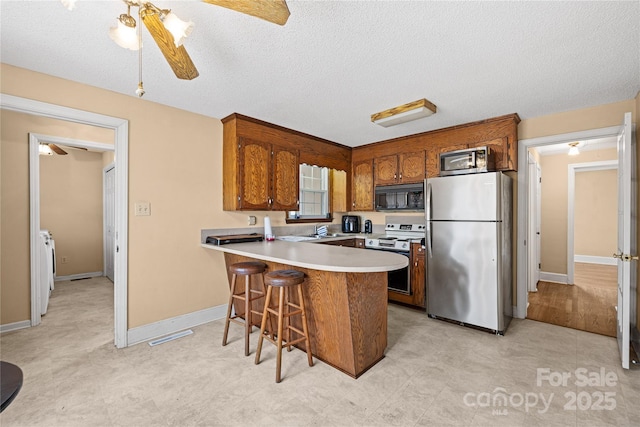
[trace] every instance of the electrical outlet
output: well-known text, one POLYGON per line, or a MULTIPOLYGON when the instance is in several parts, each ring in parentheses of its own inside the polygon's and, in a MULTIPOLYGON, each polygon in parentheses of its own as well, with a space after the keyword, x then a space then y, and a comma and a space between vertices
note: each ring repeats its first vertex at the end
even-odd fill
POLYGON ((63 264, 67 264, 69 262, 69 258, 66 256, 62 256, 61 259, 61 263, 63 264))
POLYGON ((251 225, 256 225, 256 216, 249 216, 248 219, 248 224, 251 225))
POLYGON ((148 202, 136 202, 135 205, 135 216, 149 216, 150 214, 150 203, 148 202))

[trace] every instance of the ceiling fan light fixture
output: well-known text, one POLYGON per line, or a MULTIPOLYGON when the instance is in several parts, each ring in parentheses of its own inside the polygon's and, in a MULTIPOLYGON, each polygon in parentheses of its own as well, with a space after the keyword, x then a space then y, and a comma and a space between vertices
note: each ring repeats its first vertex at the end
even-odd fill
POLYGON ((572 142, 574 143, 569 143, 570 149, 569 147, 568 155, 573 156, 577 155, 579 154, 579 150, 578 148, 579 142, 572 142))
POLYGON ((49 146, 48 144, 41 144, 43 143, 39 144, 39 155, 46 155, 50 156, 53 155, 53 151, 52 150, 49 146))
POLYGON ((119 19, 116 27, 111 27, 109 31, 109 35, 112 40, 117 44, 122 47, 134 51, 139 50, 140 46, 134 20, 134 26, 132 27, 122 22, 122 19, 119 19))
POLYGON ((161 15, 161 18, 164 26, 172 35, 174 39, 174 43, 176 47, 181 46, 184 42, 185 38, 189 36, 193 30, 194 24, 192 21, 186 22, 177 17, 175 13, 168 11, 168 13, 161 15))
POLYGON ((61 0, 61 4, 62 3, 64 7, 71 11, 72 10, 75 8, 76 0, 61 0))

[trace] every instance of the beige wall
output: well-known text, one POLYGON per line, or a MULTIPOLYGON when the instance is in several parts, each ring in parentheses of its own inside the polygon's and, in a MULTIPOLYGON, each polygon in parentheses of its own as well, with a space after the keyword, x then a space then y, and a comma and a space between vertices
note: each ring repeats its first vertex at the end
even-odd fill
POLYGON ((541 156, 541 172, 542 176, 541 197, 541 270, 545 272, 563 274, 567 274, 567 229, 568 207, 568 164, 584 163, 607 160, 613 160, 617 158, 616 149, 592 151, 582 151, 578 156, 570 156, 563 154, 541 156))
POLYGON ((103 271, 103 232, 102 153, 62 148, 69 154, 65 155, 40 156, 40 228, 49 230, 55 239, 57 260, 57 275, 62 276, 103 271))
MULTIPOLYGON (((129 328, 225 303, 228 293, 222 256, 199 247, 199 229, 246 227, 247 215, 254 214, 259 218, 257 227, 262 226, 263 212, 222 212, 222 126, 219 120, 160 105, 141 99, 108 91, 2 64, 0 86, 3 93, 127 119, 129 123, 129 328), (133 203, 141 200, 150 201, 152 214, 148 217, 133 217, 133 203)), ((28 319, 29 278, 28 261, 28 224, 22 226, 23 233, 6 234, 11 228, 2 215, 2 285, 2 324, 28 319), (19 316, 5 316, 5 287, 11 287, 11 304, 24 305, 25 311, 19 316), (4 269, 10 261, 21 265, 7 274, 4 269)), ((523 120, 518 127, 520 139, 619 125, 624 112, 632 111, 636 120, 636 105, 640 105, 640 100, 636 99, 587 109, 523 120)), ((5 153, 3 140, 2 163, 2 204, 8 196, 13 207, 28 213, 28 186, 7 186, 5 175, 5 153)), ((16 149, 10 160, 27 173, 27 154, 16 149)), ((285 225, 284 213, 271 213, 273 226, 285 225)), ((377 224, 382 224, 384 213, 363 213, 377 224)))
POLYGON ((105 129, 2 110, 0 117, 1 132, 0 137, 1 166, 0 231, 2 238, 0 242, 0 324, 5 324, 28 320, 30 316, 29 242, 29 181, 28 156, 28 132, 44 135, 55 136, 113 144, 113 131, 105 129))
POLYGON ((575 174, 574 223, 574 254, 579 255, 605 257, 612 260, 612 254, 616 252, 617 242, 617 169, 580 172, 575 174))
MULTIPOLYGON (((200 248, 200 229, 247 227, 247 215, 258 216, 257 228, 262 227, 266 212, 222 212, 222 125, 220 120, 157 104, 132 96, 124 95, 2 64, 0 85, 2 93, 122 118, 129 119, 129 227, 128 328, 135 327, 226 303, 229 294, 222 254, 200 248), (148 201, 151 205, 151 216, 133 216, 133 209, 135 201, 148 201)), ((2 205, 12 208, 20 219, 18 224, 13 224, 14 219, 2 217, 1 275, 2 309, 0 324, 29 320, 28 172, 27 141, 19 138, 6 149, 3 137, 2 148, 2 205), (5 164, 15 165, 15 174, 21 177, 19 183, 9 185, 6 177, 5 164)), ((285 213, 272 211, 269 215, 274 226, 285 226, 285 213)), ((69 123, 64 123, 57 127, 62 133, 69 123)), ((60 135, 85 139, 75 135, 60 135)), ((8 112, 2 111, 3 120, 8 112)), ((339 216, 333 223, 339 224, 339 216)), ((58 135, 52 131, 44 133, 58 135)))

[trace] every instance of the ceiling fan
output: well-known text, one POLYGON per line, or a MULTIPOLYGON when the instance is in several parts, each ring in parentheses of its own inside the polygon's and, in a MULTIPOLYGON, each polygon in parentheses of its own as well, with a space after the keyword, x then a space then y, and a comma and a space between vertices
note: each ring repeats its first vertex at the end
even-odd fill
MULTIPOLYGON (((121 47, 139 51, 139 82, 136 93, 140 98, 145 94, 142 82, 142 35, 135 18, 131 14, 131 7, 138 7, 138 17, 142 21, 177 77, 180 79, 191 80, 198 77, 199 73, 182 44, 184 40, 192 31, 194 23, 180 20, 170 9, 162 9, 145 0, 121 0, 127 5, 127 13, 119 15, 117 26, 110 29, 110 37, 121 47)), ((223 7, 256 17, 283 26, 287 21, 290 13, 285 0, 201 0, 207 3, 223 7)), ((76 0, 60 0, 70 11, 74 8, 76 0)))
MULTIPOLYGON (((68 153, 63 149, 56 144, 52 143, 41 142, 39 146, 39 155, 53 155, 54 153, 58 155, 67 155, 68 153)), ((87 148, 83 147, 71 146, 66 146, 69 148, 87 151, 87 148)))

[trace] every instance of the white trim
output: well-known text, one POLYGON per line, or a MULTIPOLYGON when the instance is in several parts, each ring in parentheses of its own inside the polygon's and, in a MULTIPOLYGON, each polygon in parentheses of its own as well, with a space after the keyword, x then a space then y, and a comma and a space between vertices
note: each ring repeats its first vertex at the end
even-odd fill
POLYGON ((128 344, 132 345, 147 341, 206 323, 225 318, 227 309, 227 304, 217 306, 213 307, 182 315, 137 327, 128 330, 128 344))
POLYGON ((612 265, 617 265, 616 259, 612 257, 595 256, 585 255, 574 255, 574 262, 587 263, 591 264, 612 265))
POLYGON ((527 232, 528 194, 527 182, 528 176, 528 170, 527 163, 528 159, 527 150, 532 147, 562 143, 566 143, 578 140, 587 140, 613 136, 617 137, 620 126, 609 127, 569 133, 522 140, 518 140, 518 147, 517 210, 518 214, 517 223, 517 291, 516 303, 517 309, 514 313, 514 317, 525 318, 528 304, 527 281, 528 268, 526 240, 527 232))
MULTIPOLYGON (((123 119, 42 102, 5 94, 0 94, 0 108, 13 111, 110 129, 114 130, 114 137, 115 157, 117 166, 115 179, 116 193, 116 216, 115 221, 117 253, 115 258, 114 291, 114 338, 115 344, 118 348, 127 347, 127 314, 128 304, 127 299, 128 281, 128 121, 123 119)), ((32 252, 37 247, 33 224, 37 224, 35 231, 39 233, 39 207, 34 211, 34 198, 33 193, 30 197, 30 203, 32 207, 30 211, 31 232, 30 240, 32 252)), ((31 325, 38 324, 40 316, 39 310, 31 304, 31 325)), ((34 279, 36 266, 31 265, 31 289, 34 290, 34 279)), ((37 156, 30 156, 29 166, 33 169, 32 158, 38 163, 37 156)), ((39 256, 31 254, 33 260, 39 260, 39 256)), ((30 193, 32 188, 30 182, 30 193)))
POLYGON ((64 276, 57 276, 55 279, 56 282, 65 281, 76 280, 81 279, 85 279, 104 276, 104 274, 101 270, 96 272, 81 273, 64 276))
POLYGON ((566 274, 562 274, 546 272, 541 271, 540 274, 540 281, 551 282, 555 283, 568 284, 567 280, 567 276, 566 274))
POLYGON ((567 281, 572 284, 574 283, 575 269, 574 262, 575 232, 574 228, 575 212, 575 174, 578 172, 584 172, 604 170, 617 169, 618 165, 618 160, 610 160, 606 161, 602 161, 583 163, 574 163, 568 165, 568 188, 567 234, 567 281))
POLYGON ((31 321, 29 320, 23 320, 25 321, 21 321, 2 325, 0 325, 0 333, 3 333, 12 331, 31 327, 31 321))
POLYGON ((105 178, 108 171, 115 168, 115 162, 112 162, 103 168, 102 175, 102 188, 103 218, 103 269, 105 277, 107 274, 107 258, 108 254, 107 243, 108 234, 107 229, 107 214, 106 209, 107 205, 106 188, 106 180, 105 178))

